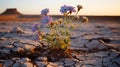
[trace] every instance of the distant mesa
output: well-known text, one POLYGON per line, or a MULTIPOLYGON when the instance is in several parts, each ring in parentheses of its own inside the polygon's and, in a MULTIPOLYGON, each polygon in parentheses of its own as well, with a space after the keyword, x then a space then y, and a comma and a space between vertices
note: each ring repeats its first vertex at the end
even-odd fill
POLYGON ((10 9, 6 9, 1 15, 20 15, 22 14, 18 11, 17 10, 16 8, 8 8, 10 9))

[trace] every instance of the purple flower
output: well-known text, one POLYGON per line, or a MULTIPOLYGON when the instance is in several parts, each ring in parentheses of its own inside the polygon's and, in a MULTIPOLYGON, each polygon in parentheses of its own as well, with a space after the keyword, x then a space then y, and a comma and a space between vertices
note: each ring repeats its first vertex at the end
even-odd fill
POLYGON ((65 5, 61 7, 60 12, 63 13, 67 13, 68 9, 68 7, 69 6, 65 5))
POLYGON ((74 9, 76 7, 68 6, 67 7, 70 12, 70 13, 75 12, 77 11, 74 9))
POLYGON ((61 7, 60 12, 63 13, 68 13, 66 12, 70 11, 70 13, 75 12, 77 11, 74 9, 75 7, 65 5, 61 7))
POLYGON ((34 32, 38 30, 38 24, 34 24, 32 27, 32 31, 34 32))
POLYGON ((48 16, 43 16, 42 20, 40 21, 45 24, 47 23, 51 23, 53 21, 52 17, 48 16))
POLYGON ((48 12, 49 14, 49 10, 50 9, 46 8, 41 11, 41 15, 47 15, 48 12))
POLYGON ((39 34, 36 34, 34 40, 37 41, 39 40, 39 34))

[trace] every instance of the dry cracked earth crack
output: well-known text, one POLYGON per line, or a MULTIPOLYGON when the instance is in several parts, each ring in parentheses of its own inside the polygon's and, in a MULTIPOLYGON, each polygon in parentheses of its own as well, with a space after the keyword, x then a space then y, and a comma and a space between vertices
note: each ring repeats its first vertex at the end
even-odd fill
MULTIPOLYGON (((45 43, 45 45, 38 42, 33 40, 36 37, 34 33, 33 35, 32 32, 27 33, 25 32, 28 32, 28 28, 27 30, 22 30, 26 33, 23 34, 19 34, 14 32, 15 33, 7 32, 0 32, 0 66, 5 67, 119 67, 120 65, 120 36, 119 38, 120 32, 118 31, 114 30, 113 32, 114 28, 110 28, 103 26, 92 26, 92 29, 88 30, 89 31, 84 31, 84 29, 80 29, 80 32, 76 31, 75 31, 72 33, 76 35, 71 37, 72 40, 70 48, 72 50, 71 57, 72 58, 67 57, 63 58, 61 58, 57 61, 50 61, 48 57, 45 54, 49 52, 46 50, 47 45, 45 43), (35 52, 34 49, 37 49, 35 52), (107 37, 110 36, 112 37, 107 37), (117 35, 116 33, 117 31, 117 35), (106 31, 108 32, 105 32, 106 31)), ((53 59, 55 59, 54 57, 53 59)))

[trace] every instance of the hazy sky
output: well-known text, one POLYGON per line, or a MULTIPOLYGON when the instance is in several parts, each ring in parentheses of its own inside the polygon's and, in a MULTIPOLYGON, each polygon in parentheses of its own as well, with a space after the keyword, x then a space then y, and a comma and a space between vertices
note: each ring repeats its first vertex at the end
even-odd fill
POLYGON ((66 4, 67 5, 75 6, 76 8, 76 5, 80 4, 84 7, 83 8, 79 14, 82 15, 120 15, 120 0, 0 0, 0 13, 4 12, 7 8, 17 8, 21 13, 26 14, 40 14, 40 11, 45 8, 49 8, 50 10, 50 14, 62 14, 59 11, 61 6, 62 6, 66 4))

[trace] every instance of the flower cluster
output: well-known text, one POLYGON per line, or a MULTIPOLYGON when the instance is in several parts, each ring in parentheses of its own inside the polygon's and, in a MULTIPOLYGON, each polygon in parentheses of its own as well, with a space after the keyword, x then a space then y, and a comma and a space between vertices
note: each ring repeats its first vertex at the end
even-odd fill
POLYGON ((65 5, 61 7, 60 12, 64 14, 65 13, 70 12, 68 13, 76 12, 75 8, 74 10, 75 7, 65 5))
POLYGON ((32 31, 34 32, 38 30, 38 24, 34 24, 32 27, 32 31))
POLYGON ((45 24, 51 23, 53 21, 52 17, 48 16, 43 16, 41 20, 42 23, 45 24))
POLYGON ((41 15, 47 15, 49 13, 49 9, 47 8, 46 8, 41 11, 41 15))
MULTIPOLYGON (((73 26, 75 21, 79 19, 80 17, 77 15, 80 10, 81 8, 82 10, 82 6, 80 5, 77 6, 78 10, 76 11, 75 8, 76 7, 70 6, 65 5, 61 7, 60 12, 63 14, 67 14, 63 16, 65 17, 64 18, 58 19, 54 21, 53 20, 51 16, 50 18, 49 14, 48 16, 49 10, 48 8, 42 10, 41 13, 42 17, 41 19, 41 23, 45 25, 47 24, 49 29, 49 33, 44 33, 44 31, 39 30, 38 25, 39 24, 34 24, 32 30, 34 32, 38 30, 38 33, 37 38, 40 42, 43 41, 47 42, 47 44, 51 45, 52 49, 60 49, 65 50, 69 48, 71 41, 71 30, 73 26), (72 12, 77 12, 76 13, 75 16, 69 17, 67 16, 71 15, 72 12)), ((82 22, 88 22, 88 18, 86 17, 82 17, 82 22)), ((75 26, 77 26, 76 24, 75 26)))
POLYGON ((47 7, 45 10, 44 8, 41 12, 42 17, 41 21, 43 24, 47 24, 52 22, 53 21, 52 17, 48 16, 47 14, 49 13, 49 9, 47 7))

